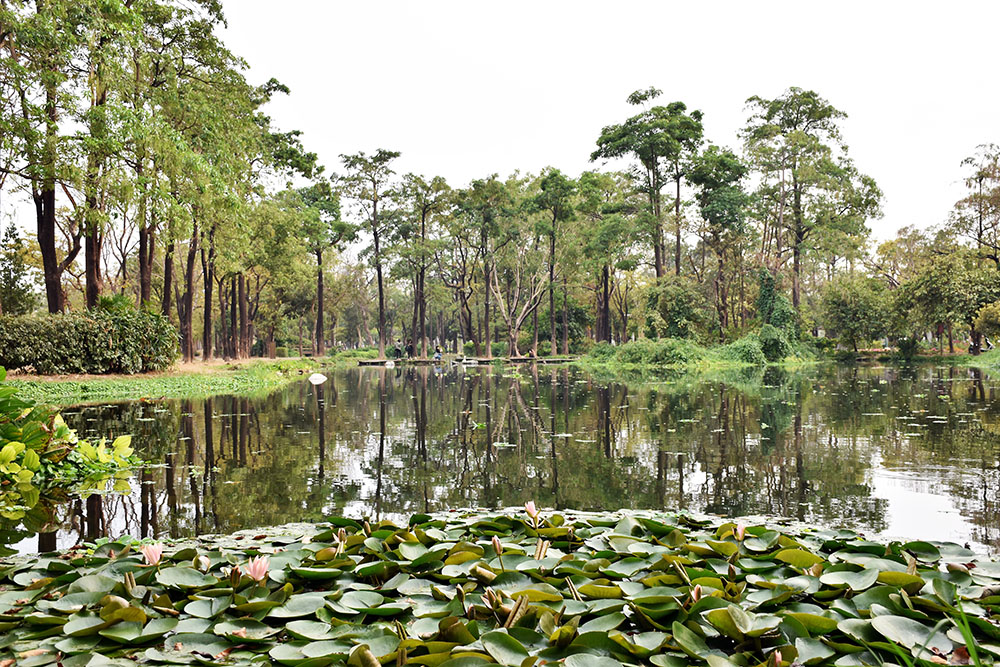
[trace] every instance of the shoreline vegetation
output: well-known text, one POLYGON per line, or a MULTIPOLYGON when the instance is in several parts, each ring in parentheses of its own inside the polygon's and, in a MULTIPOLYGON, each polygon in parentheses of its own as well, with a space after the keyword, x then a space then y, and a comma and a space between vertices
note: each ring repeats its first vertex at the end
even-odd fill
POLYGON ((586 512, 537 510, 529 501, 523 509, 416 514, 400 524, 334 516, 320 524, 268 528, 165 544, 126 537, 77 546, 65 552, 0 560, 0 658, 70 666, 92 664, 97 655, 121 665, 137 659, 151 664, 418 665, 441 667, 516 666, 558 661, 568 667, 777 665, 994 664, 1000 638, 1000 565, 954 543, 920 541, 873 542, 853 531, 808 527, 778 519, 733 520, 649 511, 586 512))
MULTIPOLYGON (((65 406, 105 401, 152 400, 171 398, 201 398, 225 394, 250 396, 269 393, 316 370, 354 367, 362 360, 374 360, 377 354, 375 349, 363 348, 320 358, 296 358, 180 363, 164 371, 139 374, 103 375, 41 375, 10 373, 6 381, 23 397, 37 402, 65 406)), ((635 381, 656 381, 688 375, 694 376, 733 372, 740 376, 733 381, 742 381, 756 369, 771 366, 792 369, 823 363, 840 363, 951 364, 988 370, 1000 368, 1000 349, 973 355, 966 354, 926 356, 904 359, 895 354, 878 351, 851 354, 848 361, 801 345, 781 360, 767 361, 756 340, 745 337, 729 344, 704 347, 691 341, 679 339, 642 340, 617 346, 598 344, 589 352, 564 363, 606 379, 625 378, 635 381)), ((504 363, 501 357, 494 363, 504 363)))
POLYGON ((91 402, 173 398, 201 398, 223 394, 247 395, 266 394, 289 383, 306 377, 311 371, 355 365, 368 352, 363 350, 347 352, 322 358, 249 359, 244 361, 179 364, 165 371, 142 374, 113 376, 95 375, 44 376, 9 374, 7 384, 16 388, 21 396, 39 402, 66 406, 91 402))

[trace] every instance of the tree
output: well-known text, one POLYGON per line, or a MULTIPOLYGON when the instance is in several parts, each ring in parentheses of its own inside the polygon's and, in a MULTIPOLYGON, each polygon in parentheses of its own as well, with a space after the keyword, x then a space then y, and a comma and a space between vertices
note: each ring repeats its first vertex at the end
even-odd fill
POLYGON ((21 238, 15 225, 11 223, 7 227, 0 242, 0 314, 13 315, 24 315, 30 313, 36 307, 37 299, 32 286, 26 257, 28 252, 24 242, 21 238))
MULTIPOLYGON (((557 169, 549 168, 543 173, 540 182, 541 192, 534 197, 534 207, 546 213, 537 226, 537 232, 548 239, 548 282, 551 355, 557 355, 555 312, 555 279, 557 240, 559 236, 559 225, 574 218, 573 197, 577 186, 572 180, 567 178, 557 169)), ((562 322, 564 335, 563 354, 568 354, 566 334, 568 330, 567 312, 564 308, 562 322)))
POLYGON ((716 256, 717 264, 714 287, 721 341, 725 341, 725 333, 728 326, 728 289, 725 274, 725 258, 734 243, 743 237, 745 230, 746 209, 748 198, 742 187, 742 182, 748 171, 746 165, 731 151, 712 146, 695 159, 690 175, 691 182, 699 188, 697 199, 704 224, 704 239, 716 256))
POLYGON ((371 255, 376 273, 378 296, 378 310, 379 356, 384 359, 386 344, 386 314, 382 240, 388 229, 387 223, 391 216, 386 215, 385 204, 395 196, 392 161, 401 156, 399 152, 379 149, 371 157, 362 152, 351 155, 340 155, 347 174, 341 180, 345 195, 356 202, 360 209, 367 229, 372 237, 371 255))
POLYGON ((325 355, 324 306, 324 261, 323 254, 326 249, 339 247, 344 243, 352 241, 355 237, 356 231, 353 225, 341 219, 339 197, 328 180, 319 180, 308 187, 300 189, 298 193, 301 200, 302 234, 308 249, 316 257, 316 321, 314 337, 314 353, 318 356, 325 355))
POLYGON ((765 174, 780 174, 780 191, 775 224, 783 234, 787 234, 792 254, 792 303, 797 310, 800 306, 802 273, 802 257, 812 236, 819 230, 832 229, 850 236, 864 236, 867 232, 865 221, 879 214, 882 195, 873 179, 858 172, 847 154, 837 123, 847 116, 814 92, 793 87, 771 101, 754 95, 747 101, 752 113, 742 134, 750 157, 765 174))
MULTIPOLYGON (((686 173, 685 158, 695 151, 702 138, 702 113, 698 111, 687 112, 687 106, 681 102, 674 102, 664 106, 653 106, 619 124, 604 127, 597 141, 598 149, 592 153, 591 160, 631 157, 637 160, 640 166, 635 173, 649 202, 650 235, 654 252, 654 265, 656 278, 663 276, 666 253, 663 230, 662 190, 668 180, 674 180, 677 188, 675 199, 675 275, 681 272, 682 205, 680 184, 686 173)), ((642 105, 658 97, 662 91, 652 88, 633 92, 628 99, 629 104, 642 105)))
POLYGON ((842 275, 827 285, 824 291, 823 300, 825 316, 830 328, 837 333, 842 341, 851 345, 854 351, 858 351, 858 342, 874 339, 885 334, 888 328, 885 287, 882 283, 870 277, 842 275))

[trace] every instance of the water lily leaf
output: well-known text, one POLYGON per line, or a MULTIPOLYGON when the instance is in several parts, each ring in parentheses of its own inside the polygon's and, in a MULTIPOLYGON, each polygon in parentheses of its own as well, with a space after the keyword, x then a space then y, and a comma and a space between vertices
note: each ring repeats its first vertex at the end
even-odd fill
POLYGON ((222 622, 215 625, 213 631, 216 635, 225 637, 231 641, 239 643, 252 642, 265 642, 271 637, 279 633, 280 629, 271 627, 254 619, 238 619, 233 621, 222 622))
POLYGON ((821 641, 813 639, 799 638, 795 640, 795 647, 798 654, 797 662, 806 665, 811 665, 819 663, 835 655, 837 653, 821 641))
POLYGON ((589 584, 578 587, 578 591, 585 597, 596 599, 617 599, 625 597, 620 587, 616 586, 609 586, 589 584))
POLYGON ((838 620, 833 618, 811 613, 801 613, 793 612, 786 614, 802 624, 813 636, 826 634, 837 628, 838 620))
POLYGON ((316 593, 304 593, 290 596, 284 604, 271 610, 268 614, 268 618, 298 618, 312 615, 325 606, 326 601, 325 597, 326 593, 314 594, 316 593))
POLYGON ((201 588, 218 584, 219 579, 211 575, 205 574, 191 567, 176 566, 166 568, 158 571, 155 578, 157 582, 166 587, 181 588, 201 588))
POLYGON ((568 656, 562 663, 567 667, 621 667, 622 663, 612 658, 583 653, 579 653, 568 656))
POLYGON ((302 648, 302 654, 309 658, 345 658, 349 654, 352 647, 350 644, 342 641, 311 641, 302 648))
POLYGON ((824 561, 822 558, 808 551, 801 549, 783 549, 773 556, 779 560, 792 566, 799 569, 806 569, 824 561))
POLYGON ((288 623, 285 627, 286 631, 293 636, 303 640, 318 641, 329 640, 335 638, 332 633, 330 624, 318 621, 302 620, 296 620, 288 623))
POLYGON ((290 642, 273 646, 268 653, 269 657, 276 662, 285 665, 299 665, 310 658, 303 653, 304 648, 310 645, 308 642, 290 642))
POLYGON ((625 615, 619 612, 602 615, 583 624, 579 628, 579 633, 596 632, 608 632, 616 628, 626 621, 625 615))
POLYGON ((528 657, 528 652, 522 644, 507 633, 499 630, 495 630, 484 634, 480 639, 487 653, 501 665, 520 667, 521 663, 528 657))
POLYGON ((100 616, 83 612, 84 613, 73 614, 62 628, 62 633, 71 637, 77 637, 95 634, 101 629, 106 627, 110 624, 100 616))
POLYGON ((708 655, 712 654, 717 655, 722 655, 720 652, 710 649, 702 637, 678 621, 674 621, 672 625, 672 631, 674 640, 682 650, 692 658, 703 659, 708 655))
POLYGON ((211 619, 216 617, 228 609, 233 601, 233 597, 229 595, 223 596, 194 600, 185 605, 184 612, 198 618, 207 619, 211 619))
POLYGON ((860 571, 849 571, 845 570, 826 573, 822 575, 819 579, 824 585, 838 587, 845 586, 855 591, 862 591, 867 589, 874 585, 879 578, 880 572, 874 568, 867 568, 860 571))
POLYGON ((904 589, 907 593, 914 594, 920 590, 924 585, 924 581, 921 577, 903 572, 891 571, 884 571, 879 573, 878 578, 879 582, 904 589))
POLYGON ((952 643, 943 632, 930 628, 915 620, 895 615, 884 615, 875 617, 871 621, 872 627, 884 637, 909 649, 917 648, 936 649, 946 654, 952 650, 952 643))

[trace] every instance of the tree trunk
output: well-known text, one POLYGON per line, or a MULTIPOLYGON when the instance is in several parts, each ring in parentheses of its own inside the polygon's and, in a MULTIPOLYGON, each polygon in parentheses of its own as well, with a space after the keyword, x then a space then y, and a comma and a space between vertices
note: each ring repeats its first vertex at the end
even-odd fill
POLYGON ((323 263, 323 252, 321 248, 316 251, 317 267, 317 312, 314 356, 319 357, 323 356, 325 352, 324 311, 324 286, 323 263))
POLYGON ((146 224, 145 194, 144 196, 139 223, 139 248, 138 253, 139 275, 139 298, 140 306, 147 306, 151 300, 152 276, 152 268, 155 252, 155 236, 154 223, 146 224))
POLYGON ((175 243, 172 238, 166 249, 164 259, 163 293, 161 305, 161 313, 165 316, 169 317, 172 307, 171 300, 173 288, 173 273, 174 263, 173 258, 175 247, 175 243))
POLYGON ((202 243, 201 254, 204 287, 203 326, 203 348, 202 359, 206 361, 212 359, 213 327, 213 296, 215 265, 215 252, 214 239, 215 225, 213 224, 209 231, 207 244, 202 243), (205 245, 209 247, 206 255, 205 245))
POLYGON ((602 315, 604 330, 604 340, 609 343, 612 343, 611 324, 610 301, 610 272, 609 267, 606 263, 603 268, 603 275, 602 286, 603 292, 602 315))
POLYGON ((237 298, 238 290, 238 280, 236 274, 231 278, 230 293, 230 338, 229 345, 231 358, 235 359, 239 357, 238 332, 238 326, 237 322, 238 312, 237 298))
POLYGON ((492 265, 488 259, 484 261, 485 284, 486 286, 484 298, 484 331, 483 340, 485 344, 484 356, 488 359, 492 359, 492 346, 490 314, 490 286, 492 278, 492 265))
POLYGON ((239 326, 239 334, 238 357, 244 359, 249 357, 248 320, 248 308, 247 293, 245 276, 242 272, 238 274, 239 326))
POLYGON ((676 191, 675 204, 675 274, 680 276, 681 272, 682 229, 681 212, 681 176, 679 168, 675 172, 676 191))
POLYGON ((48 310, 52 314, 62 312, 64 305, 61 282, 61 272, 56 250, 56 222, 55 185, 57 125, 56 88, 53 82, 45 87, 46 137, 42 169, 42 182, 40 190, 32 191, 36 210, 37 237, 43 262, 43 270, 48 310))
POLYGON ((563 329, 562 334, 562 355, 569 355, 568 330, 568 293, 567 278, 564 274, 563 279, 563 287, 564 291, 562 321, 562 325, 563 329))
POLYGON ((199 235, 197 222, 194 222, 192 235, 189 242, 185 272, 185 291, 182 298, 181 309, 182 354, 185 362, 190 362, 194 360, 195 350, 193 330, 193 301, 195 265, 199 235))
POLYGON ((556 318, 554 306, 554 288, 555 288, 554 275, 555 235, 550 233, 549 256, 549 280, 550 332, 550 355, 554 357, 557 353, 556 326, 556 318))

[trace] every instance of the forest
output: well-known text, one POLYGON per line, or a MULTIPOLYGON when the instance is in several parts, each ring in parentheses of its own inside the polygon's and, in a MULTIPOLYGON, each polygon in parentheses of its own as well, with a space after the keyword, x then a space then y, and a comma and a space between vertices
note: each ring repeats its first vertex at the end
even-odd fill
POLYGON ((884 201, 879 185, 852 159, 842 132, 846 112, 817 92, 796 86, 734 102, 747 110, 738 146, 713 144, 696 100, 677 101, 653 86, 627 96, 632 112, 593 130, 589 171, 571 175, 552 165, 536 173, 486 174, 468 183, 451 183, 436 174, 399 173, 397 151, 380 147, 323 161, 296 128, 277 127, 265 110, 271 98, 292 94, 278 79, 251 83, 247 64, 219 36, 225 20, 219 0, 6 0, 0 4, 0 223, 0 328, 21 333, 11 319, 121 309, 157 314, 174 325, 184 361, 327 354, 344 348, 375 347, 380 358, 410 340, 416 356, 428 357, 436 347, 485 358, 581 354, 600 343, 621 344, 642 339, 686 338, 707 346, 758 336, 813 350, 896 347, 902 354, 980 352, 1000 330, 1000 148, 990 143, 971 148, 963 166, 967 193, 935 228, 903 227, 893 239, 877 243, 871 233, 884 201))

